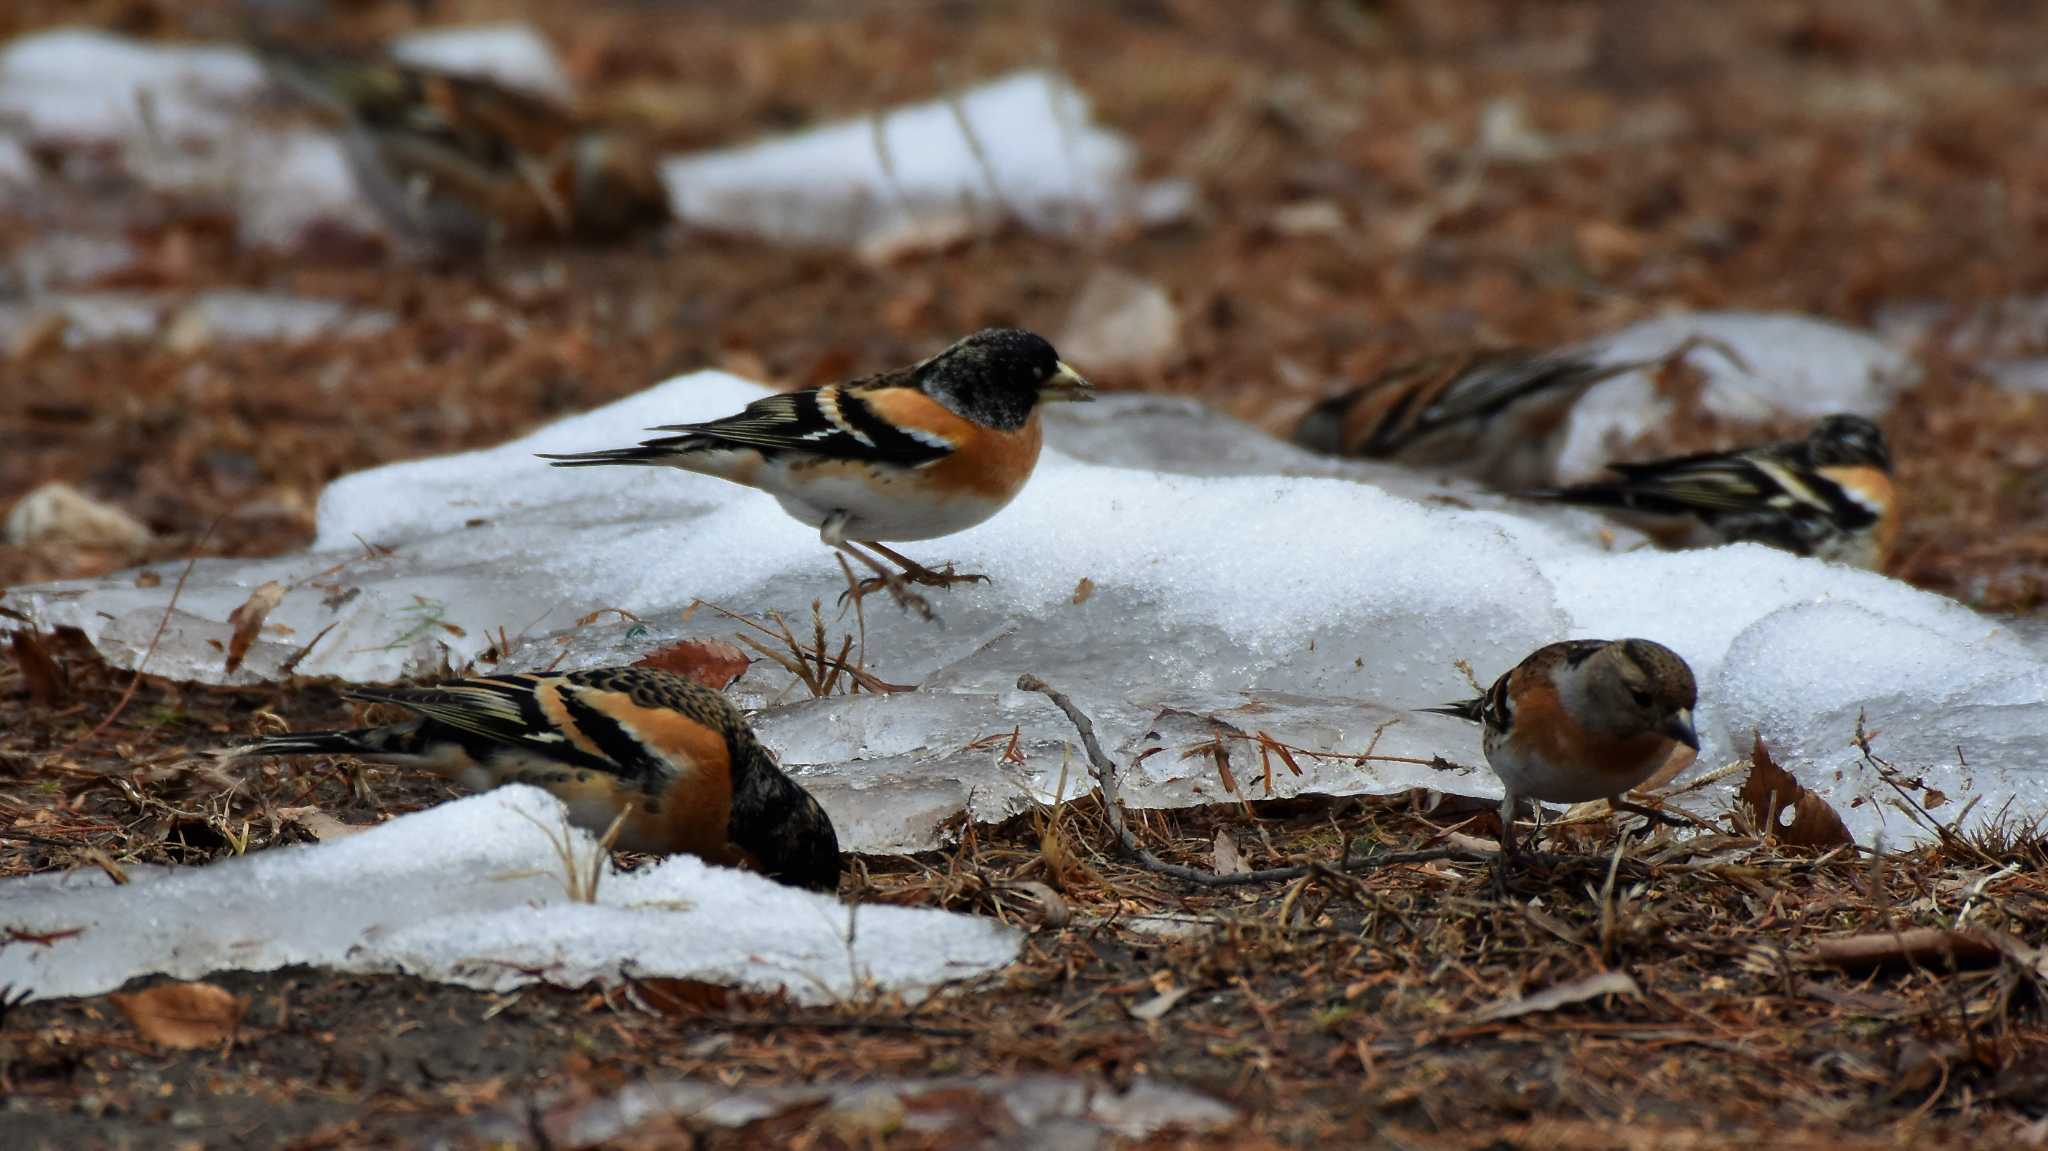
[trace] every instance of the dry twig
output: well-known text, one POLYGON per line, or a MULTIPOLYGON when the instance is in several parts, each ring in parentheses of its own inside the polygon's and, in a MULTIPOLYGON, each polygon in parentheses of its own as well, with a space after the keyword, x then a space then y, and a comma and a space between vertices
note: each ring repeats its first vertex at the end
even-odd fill
MULTIPOLYGON (((1066 695, 1029 672, 1017 680, 1018 689, 1042 694, 1066 715, 1081 737, 1083 747, 1101 788, 1101 808, 1123 851, 1145 869, 1203 887, 1232 887, 1295 880, 1315 873, 1317 865, 1295 865, 1222 874, 1167 862, 1143 847, 1123 816, 1118 767, 1102 750, 1091 719, 1066 695)), ((1341 859, 1337 867, 1343 871, 1372 870, 1391 865, 1456 859, 1478 861, 1484 857, 1458 848, 1439 848, 1341 859)))

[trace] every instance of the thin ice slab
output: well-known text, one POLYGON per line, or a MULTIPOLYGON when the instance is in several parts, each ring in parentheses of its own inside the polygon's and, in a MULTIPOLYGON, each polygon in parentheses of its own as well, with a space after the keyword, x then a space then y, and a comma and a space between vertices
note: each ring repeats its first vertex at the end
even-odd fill
POLYGON ((669 160, 664 172, 678 218, 691 225, 788 242, 864 248, 874 254, 949 242, 1008 218, 1045 233, 1071 235, 1178 215, 1187 207, 1188 189, 1174 184, 1140 187, 1134 180, 1136 153, 1122 136, 1092 123, 1087 100, 1069 80, 1052 72, 1028 71, 1001 78, 941 99, 818 127, 788 137, 669 160))
POLYGON ((565 809, 544 791, 512 786, 405 816, 335 842, 275 849, 198 868, 136 873, 125 886, 38 877, 0 882, 0 919, 11 928, 60 938, 0 951, 0 984, 41 997, 100 994, 148 973, 191 979, 219 970, 266 970, 303 963, 347 971, 402 972, 481 989, 503 990, 539 981, 571 987, 635 976, 674 977, 773 992, 807 1003, 843 1000, 876 990, 919 997, 945 984, 998 970, 1016 957, 1020 935, 991 921, 928 909, 871 906, 852 909, 831 898, 681 856, 623 875, 604 862, 594 904, 567 898, 564 867, 550 836, 561 838, 586 869, 601 854, 591 836, 565 827, 565 809))
MULTIPOLYGON (((733 688, 766 742, 824 802, 852 851, 929 848, 964 811, 992 820, 1090 787, 1063 719, 1014 683, 1028 671, 1072 693, 1128 768, 1126 799, 1144 806, 1187 806, 1247 795, 1390 793, 1415 787, 1497 795, 1472 726, 1412 709, 1468 696, 1503 671, 1540 644, 1569 637, 1646 636, 1672 645, 1699 673, 1706 765, 1744 756, 1757 729, 1870 840, 1918 838, 1882 780, 1849 771, 1857 707, 1899 762, 1981 816, 2007 803, 2040 811, 2048 749, 2048 703, 1985 681, 1983 667, 2030 683, 2043 658, 1999 623, 1885 577, 1745 545, 1683 553, 1635 550, 1589 513, 1523 504, 1396 468, 1320 458, 1179 399, 1111 397, 1055 411, 1039 472, 1011 507, 978 529, 908 549, 917 557, 990 574, 993 582, 933 594, 945 626, 926 625, 871 596, 856 659, 878 680, 917 691, 818 697, 763 659, 733 688), (1825 669, 1880 666, 1879 651, 1913 663, 1891 686, 1825 669), (1855 613, 1807 620, 1799 611, 1832 604, 1855 613)), ((494 449, 385 467, 338 480, 322 497, 315 551, 273 560, 205 560, 187 584, 148 668, 176 678, 247 682, 297 672, 377 682, 454 667, 574 667, 631 661, 682 637, 729 638, 746 627, 700 599, 765 625, 779 611, 809 645, 811 603, 822 605, 830 656, 859 627, 836 603, 845 583, 828 550, 762 493, 678 471, 549 469, 532 455, 634 443, 648 425, 712 419, 764 394, 757 385, 708 371, 684 377, 494 449), (226 672, 227 615, 269 580, 287 589, 239 672, 226 672)), ((115 663, 133 667, 161 621, 180 565, 163 565, 149 588, 130 575, 13 590, 6 601, 44 626, 78 627, 115 663)))

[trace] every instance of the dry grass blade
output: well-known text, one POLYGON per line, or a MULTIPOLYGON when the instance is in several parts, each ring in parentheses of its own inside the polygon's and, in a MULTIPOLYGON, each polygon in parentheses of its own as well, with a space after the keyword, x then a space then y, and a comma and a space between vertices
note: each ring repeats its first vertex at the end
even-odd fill
POLYGON ((107 716, 73 746, 78 746, 92 741, 108 729, 123 713, 137 690, 148 663, 155 653, 177 603, 200 556, 224 517, 215 518, 194 546, 192 553, 174 586, 172 593, 144 651, 137 661, 133 675, 123 693, 107 716))
POLYGON ((842 673, 853 686, 850 690, 863 690, 877 694, 913 691, 915 686, 888 683, 866 671, 858 662, 848 662, 855 644, 852 636, 844 637, 837 656, 825 652, 826 637, 819 602, 812 603, 814 644, 803 644, 779 612, 769 612, 774 628, 717 604, 697 600, 691 607, 705 606, 767 639, 743 633, 734 636, 739 642, 786 670, 809 690, 814 698, 823 698, 836 688, 842 673))

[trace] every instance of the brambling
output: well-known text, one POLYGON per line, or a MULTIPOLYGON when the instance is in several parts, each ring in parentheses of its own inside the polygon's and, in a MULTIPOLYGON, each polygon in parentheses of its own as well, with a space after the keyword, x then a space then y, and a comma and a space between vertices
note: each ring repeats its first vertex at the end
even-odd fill
POLYGON ((914 365, 855 381, 764 397, 734 415, 705 423, 661 426, 649 430, 680 433, 644 441, 639 446, 566 455, 542 455, 558 466, 638 465, 679 467, 754 487, 774 496, 789 515, 820 530, 821 540, 871 568, 899 602, 930 617, 928 604, 903 589, 902 581, 935 587, 986 577, 929 570, 880 542, 932 539, 970 528, 990 518, 1017 495, 1033 471, 1042 446, 1041 402, 1092 400, 1091 385, 1058 357, 1050 342, 1018 329, 985 329, 914 365), (898 566, 893 572, 866 548, 898 566))
POLYGON ((662 225, 671 218, 671 204, 651 149, 628 133, 588 125, 551 100, 486 79, 407 64, 388 57, 317 55, 259 39, 256 50, 276 83, 343 129, 349 156, 365 195, 400 234, 444 251, 471 251, 499 241, 612 240, 662 225))
POLYGON ((235 755, 339 754, 430 771, 475 791, 515 782, 539 786, 563 801, 574 824, 602 834, 622 815, 615 845, 624 850, 661 854, 689 853, 722 865, 748 865, 777 881, 820 890, 836 889, 841 863, 835 829, 825 811, 759 744, 741 711, 718 692, 669 672, 637 667, 611 667, 555 674, 510 674, 454 680, 430 687, 352 690, 349 697, 408 708, 420 717, 394 726, 276 736, 231 751, 235 755))
POLYGON ((1705 340, 1691 339, 1656 358, 1603 363, 1574 352, 1511 348, 1444 354, 1401 363, 1363 385, 1326 399, 1300 419, 1292 439, 1311 450, 1457 471, 1507 491, 1553 482, 1554 440, 1574 404, 1593 386, 1624 374, 1677 362, 1705 340))
POLYGON ((1699 546, 1744 541, 1870 569, 1881 569, 1889 555, 1898 529, 1898 506, 1890 476, 1890 458, 1883 434, 1873 422, 1855 415, 1833 415, 1818 422, 1806 438, 1730 452, 1694 454, 1642 463, 1609 465, 1619 478, 1530 493, 1540 498, 1615 510, 1668 546, 1699 546))
POLYGON ((1429 710, 1483 724, 1484 757, 1505 788, 1501 811, 1503 856, 1515 855, 1513 820, 1521 799, 1568 803, 1617 798, 1655 775, 1681 744, 1696 751, 1699 745, 1692 714, 1697 695, 1694 674, 1683 659, 1667 647, 1641 638, 1615 641, 1577 640, 1546 644, 1496 680, 1484 696, 1429 710))

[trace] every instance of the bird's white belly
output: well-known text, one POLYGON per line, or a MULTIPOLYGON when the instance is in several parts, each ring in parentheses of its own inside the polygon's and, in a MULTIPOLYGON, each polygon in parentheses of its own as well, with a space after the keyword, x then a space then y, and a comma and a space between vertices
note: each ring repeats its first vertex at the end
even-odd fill
POLYGON ((963 492, 935 500, 929 490, 920 486, 913 471, 893 481, 873 482, 857 474, 824 474, 816 471, 799 474, 801 483, 779 483, 780 475, 764 476, 760 486, 771 493, 791 516, 813 527, 820 527, 833 515, 845 513, 844 537, 851 540, 908 541, 932 539, 972 528, 992 516, 1009 502, 963 492))

